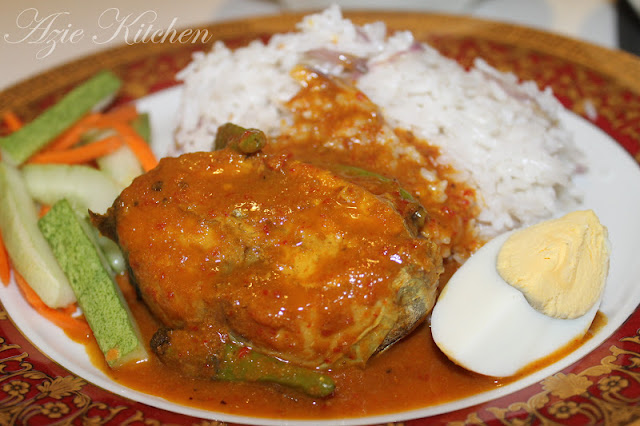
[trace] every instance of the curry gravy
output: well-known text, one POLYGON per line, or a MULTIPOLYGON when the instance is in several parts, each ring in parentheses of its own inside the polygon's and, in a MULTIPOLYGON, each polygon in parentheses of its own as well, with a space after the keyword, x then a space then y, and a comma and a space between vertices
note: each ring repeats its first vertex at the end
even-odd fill
MULTIPOLYGON (((338 418, 380 414, 422 407, 460 398, 499 387, 508 382, 471 373, 451 363, 439 350, 431 338, 428 324, 423 324, 409 336, 380 355, 371 359, 364 369, 355 366, 331 369, 329 373, 336 383, 336 390, 333 396, 323 399, 314 399, 277 385, 219 382, 203 379, 186 378, 166 367, 152 354, 147 362, 127 365, 117 370, 110 370, 103 360, 103 355, 94 343, 88 345, 92 360, 98 365, 115 381, 125 386, 165 398, 174 402, 203 409, 243 415, 285 418, 338 418)), ((144 305, 136 300, 135 293, 125 279, 120 281, 128 302, 141 329, 144 341, 148 342, 158 326, 144 305)))
MULTIPOLYGON (((364 369, 357 366, 335 367, 326 372, 335 380, 336 390, 332 396, 322 399, 315 399, 277 385, 227 382, 188 378, 163 365, 148 347, 149 361, 124 366, 117 370, 109 369, 94 341, 86 341, 93 362, 114 380, 124 386, 161 397, 173 402, 202 409, 233 414, 284 419, 326 419, 376 415, 421 408, 462 398, 498 388, 516 380, 522 376, 499 379, 474 374, 455 365, 441 353, 432 340, 429 325, 425 322, 408 336, 368 362, 364 369)), ((429 218, 421 233, 437 243, 445 260, 445 272, 440 279, 440 288, 458 266, 453 257, 464 259, 482 244, 473 232, 475 218, 478 213, 474 189, 455 180, 455 170, 439 162, 439 151, 424 141, 418 140, 409 132, 389 127, 375 105, 363 94, 349 85, 299 67, 292 75, 301 83, 301 90, 286 106, 292 115, 280 136, 268 143, 264 151, 269 154, 290 155, 296 159, 317 164, 342 164, 362 168, 396 180, 405 189, 415 196, 428 212, 429 218), (436 178, 429 182, 424 179, 425 173, 436 178)), ((121 276, 120 283, 147 345, 160 325, 137 298, 130 284, 121 276)), ((557 360, 584 342, 577 341, 564 349, 524 372, 529 373, 557 360)))
POLYGON ((269 153, 287 153, 300 160, 321 165, 330 164, 340 164, 359 167, 395 180, 405 189, 419 200, 428 213, 428 219, 422 231, 423 235, 431 239, 440 247, 443 258, 456 257, 463 260, 480 247, 482 243, 475 234, 475 219, 479 213, 475 190, 467 184, 456 180, 457 171, 441 160, 438 148, 402 129, 395 129, 386 122, 378 108, 364 93, 347 83, 299 66, 292 73, 293 77, 301 82, 301 90, 285 105, 291 114, 290 122, 284 126, 280 135, 269 142, 263 151, 269 153))
POLYGON ((161 363, 150 351, 148 343, 158 325, 145 306, 137 300, 135 292, 125 277, 120 276, 118 281, 141 331, 151 357, 145 362, 127 364, 117 370, 110 369, 94 339, 80 336, 70 336, 85 344, 93 363, 115 381, 123 386, 164 398, 174 403, 201 409, 231 414, 286 419, 324 419, 379 415, 431 406, 459 399, 504 386, 559 360, 589 340, 606 322, 606 317, 599 313, 585 336, 526 368, 518 375, 506 378, 494 378, 473 373, 455 365, 442 354, 432 340, 428 324, 423 324, 410 335, 380 355, 371 359, 364 369, 354 366, 333 369, 328 372, 337 384, 335 394, 325 399, 314 399, 278 385, 222 382, 184 377, 161 363))

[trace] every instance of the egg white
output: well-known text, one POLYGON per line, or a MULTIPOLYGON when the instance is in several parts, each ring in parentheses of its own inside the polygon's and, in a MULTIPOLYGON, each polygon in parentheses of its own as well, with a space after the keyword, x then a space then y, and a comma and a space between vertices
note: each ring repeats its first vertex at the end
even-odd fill
POLYGON ((573 319, 558 319, 542 314, 529 305, 522 292, 505 282, 497 272, 496 261, 500 249, 510 234, 506 233, 491 240, 469 258, 451 278, 441 293, 431 314, 431 330, 434 341, 447 357, 464 368, 484 375, 502 377, 514 375, 530 364, 564 347, 574 340, 582 337, 588 330, 599 308, 600 300, 583 316, 573 319))

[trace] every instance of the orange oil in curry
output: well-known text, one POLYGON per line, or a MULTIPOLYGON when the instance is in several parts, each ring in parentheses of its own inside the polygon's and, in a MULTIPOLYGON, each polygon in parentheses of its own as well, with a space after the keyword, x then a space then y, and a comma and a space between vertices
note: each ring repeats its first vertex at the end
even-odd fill
MULTIPOLYGON (((598 314, 590 332, 584 338, 529 366, 518 376, 501 379, 474 374, 455 365, 444 356, 433 342, 428 324, 421 325, 410 335, 367 363, 366 369, 353 366, 329 370, 336 384, 335 394, 325 399, 314 399, 275 385, 221 382, 204 379, 187 378, 165 366, 151 353, 148 361, 125 366, 117 370, 110 370, 93 338, 74 336, 78 340, 85 342, 93 362, 117 382, 127 387, 165 398, 176 403, 203 409, 241 415, 287 418, 342 418, 381 414, 425 407, 458 399, 503 386, 556 361, 583 344, 604 322, 604 317, 598 314)), ((362 143, 375 140, 384 134, 381 116, 374 105, 361 93, 304 70, 298 70, 297 78, 303 82, 301 91, 286 105, 293 115, 293 121, 274 144, 267 144, 266 152, 287 153, 303 161, 339 163, 360 167, 387 176, 392 176, 406 189, 417 197, 427 210, 431 219, 423 233, 440 241, 444 259, 454 252, 463 258, 481 245, 470 230, 477 211, 474 191, 465 185, 449 180, 444 203, 432 199, 431 194, 426 192, 415 163, 376 144, 362 143), (346 129, 356 126, 358 130, 358 139, 339 137, 342 125, 346 129), (328 141, 339 149, 328 148, 328 141)), ((438 149, 419 141, 409 132, 394 130, 394 137, 416 147, 424 161, 421 165, 435 171, 439 179, 449 179, 455 171, 437 161, 438 149)), ((137 300, 130 284, 122 283, 123 290, 147 343, 159 326, 142 303, 137 300)), ((440 283, 444 284, 457 267, 455 262, 447 261, 440 283)))
MULTIPOLYGON (((459 399, 501 387, 552 364, 581 346, 606 324, 606 317, 599 311, 587 334, 546 357, 531 364, 515 376, 504 378, 489 377, 470 372, 450 362, 433 342, 428 324, 423 324, 410 335, 380 355, 371 359, 365 369, 354 366, 333 369, 328 372, 336 383, 336 392, 326 399, 314 399, 277 385, 227 382, 188 378, 165 366, 154 356, 147 345, 150 356, 147 361, 129 364, 115 370, 109 368, 94 339, 86 336, 69 336, 85 345, 93 363, 116 382, 129 388, 164 398, 175 403, 201 409, 238 415, 298 419, 343 418, 384 414, 426 407, 459 399)), ((119 283, 141 330, 144 342, 148 342, 159 325, 142 303, 138 301, 131 287, 125 278, 119 283)))

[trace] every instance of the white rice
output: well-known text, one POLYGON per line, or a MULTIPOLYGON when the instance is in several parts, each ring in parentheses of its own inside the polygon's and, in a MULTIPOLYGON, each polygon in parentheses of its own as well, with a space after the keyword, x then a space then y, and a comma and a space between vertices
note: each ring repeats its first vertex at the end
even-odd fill
MULTIPOLYGON (((210 53, 196 53, 191 64, 178 75, 185 82, 173 154, 210 149, 218 126, 230 121, 240 125, 259 128, 272 135, 277 135, 288 117, 282 105, 299 90, 299 84, 288 75, 291 69, 303 60, 304 53, 313 49, 325 48, 366 58, 368 71, 357 79, 357 86, 379 106, 391 126, 410 130, 417 136, 440 148, 443 160, 461 173, 455 178, 476 188, 482 209, 478 219, 478 230, 481 236, 489 238, 510 229, 544 220, 571 206, 578 197, 572 178, 579 169, 582 156, 558 117, 561 106, 549 89, 540 91, 534 82, 519 83, 513 75, 498 72, 483 61, 478 61, 469 73, 452 60, 445 58, 428 45, 416 43, 411 33, 403 32, 388 35, 384 24, 380 22, 357 26, 342 17, 340 9, 336 5, 318 14, 307 16, 298 25, 298 32, 273 36, 267 44, 256 41, 245 47, 232 51, 218 42, 210 53)), ((339 65, 328 63, 320 70, 337 76, 343 71, 339 65)))

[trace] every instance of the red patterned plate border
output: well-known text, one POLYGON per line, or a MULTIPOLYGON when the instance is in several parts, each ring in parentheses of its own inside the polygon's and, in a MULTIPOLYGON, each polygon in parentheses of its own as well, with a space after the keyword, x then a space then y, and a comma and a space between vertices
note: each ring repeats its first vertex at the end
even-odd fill
MULTIPOLYGON (((541 87, 550 86, 566 108, 586 118, 587 101, 598 110, 598 117, 591 122, 611 136, 640 163, 640 59, 634 56, 528 28, 458 16, 394 12, 356 12, 344 14, 358 24, 381 20, 392 30, 411 30, 417 39, 431 44, 444 54, 468 67, 476 57, 481 57, 498 69, 512 72, 522 79, 536 81, 541 87)), ((534 385, 498 399, 464 409, 427 418, 405 421, 405 425, 481 425, 590 424, 625 425, 640 420, 640 309, 636 310, 623 325, 596 349, 576 363, 534 385)), ((15 326, 3 309, 0 313, 0 424, 135 424, 218 425, 222 423, 176 414, 132 401, 106 391, 65 370, 39 351, 15 326)), ((10 108, 28 121, 76 84, 104 67, 115 71, 125 82, 121 95, 116 101, 122 103, 176 85, 175 74, 189 62, 193 51, 207 49, 208 45, 186 45, 160 43, 120 47, 72 62, 20 83, 0 93, 0 111, 10 108)), ((256 38, 265 38, 274 33, 292 30, 303 15, 285 14, 278 16, 240 20, 203 27, 213 36, 210 41, 223 40, 233 47, 256 38)), ((8 130, 0 128, 0 135, 8 130)))

